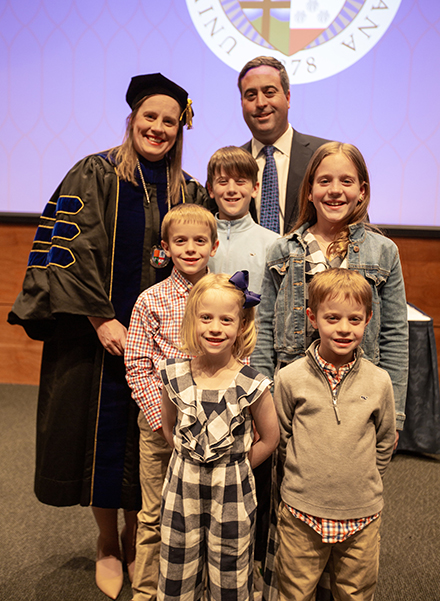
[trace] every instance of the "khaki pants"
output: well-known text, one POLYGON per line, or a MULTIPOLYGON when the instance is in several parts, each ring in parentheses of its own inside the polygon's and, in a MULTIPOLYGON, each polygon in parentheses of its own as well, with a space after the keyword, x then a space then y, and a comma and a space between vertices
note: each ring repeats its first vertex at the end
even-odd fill
POLYGON ((162 436, 152 431, 144 415, 140 412, 138 420, 140 431, 140 478, 142 493, 142 508, 138 515, 138 526, 136 544, 136 563, 132 586, 133 592, 133 601, 156 601, 159 565, 160 545, 160 511, 162 496, 162 488, 172 450, 162 436))
POLYGON ((373 599, 376 586, 379 564, 379 537, 380 517, 363 529, 342 542, 333 544, 322 542, 321 536, 305 523, 293 516, 283 502, 280 506, 278 522, 279 546, 275 561, 275 567, 278 579, 279 601, 311 601, 314 597, 316 587, 328 560, 332 593, 335 601, 369 601, 373 599))

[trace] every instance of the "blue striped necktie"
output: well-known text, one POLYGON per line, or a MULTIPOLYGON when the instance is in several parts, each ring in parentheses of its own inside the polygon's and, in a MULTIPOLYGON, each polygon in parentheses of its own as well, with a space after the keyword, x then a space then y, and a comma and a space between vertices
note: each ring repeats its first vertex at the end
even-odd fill
POLYGON ((274 146, 271 145, 263 147, 262 151, 266 157, 266 162, 263 173, 262 180, 261 205, 260 210, 260 225, 278 233, 280 232, 279 217, 279 199, 278 176, 275 160, 273 155, 275 150, 274 146))

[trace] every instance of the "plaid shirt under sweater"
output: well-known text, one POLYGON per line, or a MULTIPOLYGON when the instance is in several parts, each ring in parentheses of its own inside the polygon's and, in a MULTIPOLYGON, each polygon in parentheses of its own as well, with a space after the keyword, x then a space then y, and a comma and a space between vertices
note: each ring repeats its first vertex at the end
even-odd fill
POLYGON ((162 385, 159 373, 159 363, 162 359, 175 358, 188 358, 187 354, 182 353, 178 348, 180 344, 180 327, 183 317, 187 299, 192 286, 174 267, 170 277, 144 291, 139 297, 133 309, 127 340, 125 352, 125 362, 127 370, 127 380, 132 392, 132 396, 144 414, 152 430, 157 430, 162 426, 161 417, 161 403, 162 385))
MULTIPOLYGON (((292 514, 315 530, 322 538, 322 543, 333 543, 342 542, 350 536, 363 529, 373 521, 379 517, 380 512, 372 516, 357 519, 339 520, 333 520, 325 518, 319 518, 301 512, 286 504, 286 506, 292 514)), ((356 357, 350 362, 344 365, 338 370, 330 363, 325 361, 318 353, 318 346, 316 346, 314 352, 315 359, 329 381, 332 391, 336 388, 344 377, 352 368, 355 362, 356 357)))

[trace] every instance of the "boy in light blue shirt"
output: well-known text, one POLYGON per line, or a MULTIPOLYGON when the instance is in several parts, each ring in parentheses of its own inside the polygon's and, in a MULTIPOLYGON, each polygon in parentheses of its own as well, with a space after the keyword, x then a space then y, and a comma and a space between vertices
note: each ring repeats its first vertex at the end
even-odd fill
POLYGON ((265 267, 266 250, 280 235, 255 223, 249 212, 250 201, 256 197, 259 185, 257 180, 258 168, 257 162, 250 153, 238 147, 230 146, 216 151, 209 161, 207 184, 209 194, 216 202, 218 209, 216 217, 218 236, 220 244, 215 256, 210 258, 208 265, 212 272, 232 274, 240 270, 247 270, 249 274, 249 288, 259 294, 265 267))

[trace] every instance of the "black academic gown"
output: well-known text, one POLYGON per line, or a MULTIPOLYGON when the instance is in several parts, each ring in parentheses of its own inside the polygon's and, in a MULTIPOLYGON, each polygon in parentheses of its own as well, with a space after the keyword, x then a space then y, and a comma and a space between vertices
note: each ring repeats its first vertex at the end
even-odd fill
MULTIPOLYGON (((118 178, 112 164, 101 154, 85 158, 71 169, 44 209, 30 255, 23 287, 9 315, 8 322, 21 324, 31 337, 45 341, 42 360, 37 419, 35 492, 39 500, 50 505, 63 506, 78 504, 132 510, 139 509, 141 504, 138 468, 138 407, 132 399, 125 377, 123 358, 113 356, 104 351, 87 317, 116 318, 128 328, 132 308, 140 292, 168 275, 170 269, 157 270, 149 264, 152 245, 158 244, 161 221, 167 210, 166 195, 166 172, 164 163, 141 163, 151 202, 146 201, 142 185, 137 187, 118 178)), ((205 189, 185 174, 188 188, 187 202, 206 203, 205 189)))

